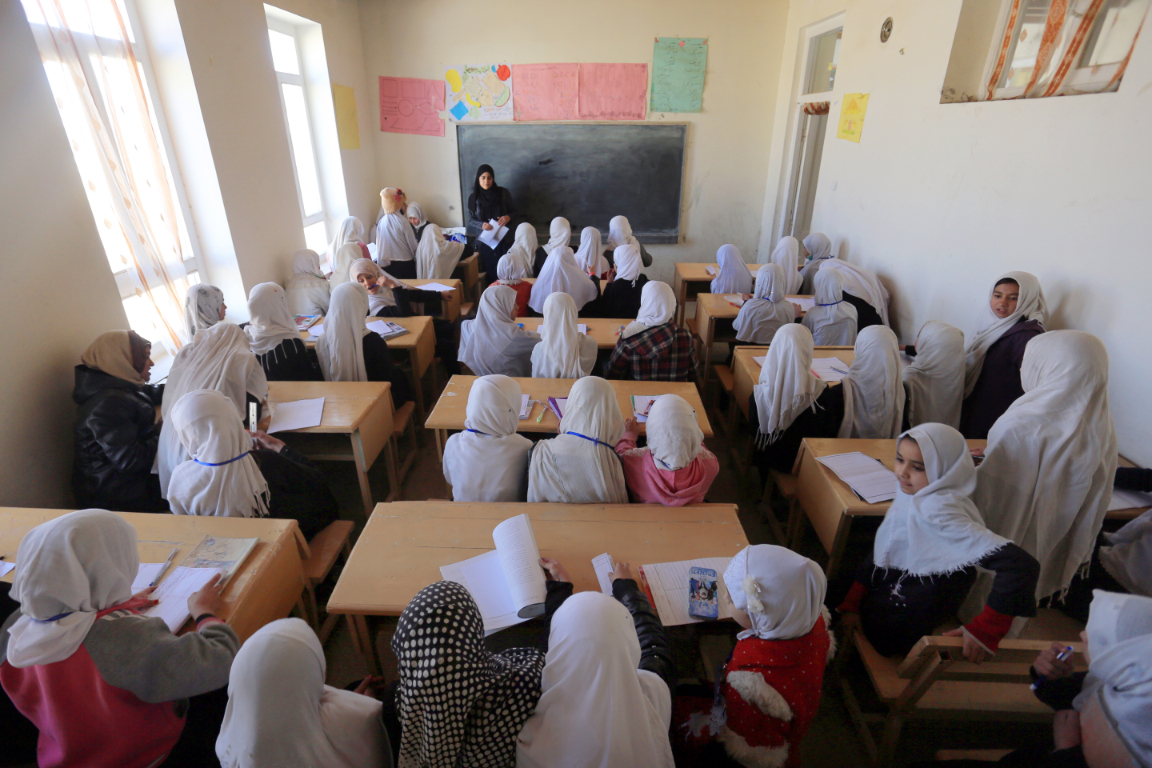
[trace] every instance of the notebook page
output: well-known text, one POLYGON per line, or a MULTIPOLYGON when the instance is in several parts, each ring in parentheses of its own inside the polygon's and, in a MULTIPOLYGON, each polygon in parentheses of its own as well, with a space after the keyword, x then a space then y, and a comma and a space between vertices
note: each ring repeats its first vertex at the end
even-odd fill
POLYGON ((715 277, 717 274, 717 267, 715 266, 709 265, 705 267, 706 273, 711 276, 715 277))
POLYGON ((615 566, 614 560, 609 553, 604 553, 594 558, 592 562, 597 579, 602 592, 607 595, 612 596, 612 587, 609 574, 614 570, 615 566))
POLYGON ((288 402, 279 402, 274 406, 270 424, 267 430, 268 434, 283 431, 288 431, 320 426, 322 420, 325 398, 321 397, 288 402))
POLYGON ((643 423, 647 422, 647 414, 650 409, 657 398, 645 396, 631 396, 630 400, 632 404, 634 415, 638 422, 643 423))
POLYGON ((414 286, 416 290, 445 292, 456 290, 452 287, 437 282, 433 282, 418 286, 414 286))
POLYGON ((1111 500, 1106 511, 1115 511, 1129 509, 1137 509, 1147 507, 1152 507, 1152 494, 1117 489, 1113 489, 1111 500))
POLYGON ((524 419, 528 417, 533 407, 533 402, 528 394, 522 394, 521 407, 519 414, 519 419, 524 419))
POLYGON ((163 573, 166 563, 141 563, 131 588, 134 594, 148 587, 163 573))
POLYGON ((867 503, 872 504, 893 500, 897 492, 897 480, 895 474, 879 461, 860 452, 853 452, 823 457, 817 457, 818 461, 830 469, 867 503))
POLYGON ((187 602, 190 596, 201 589, 219 570, 213 569, 178 566, 161 582, 153 593, 152 598, 161 601, 156 605, 142 612, 146 616, 162 618, 173 633, 177 632, 190 617, 190 613, 187 602))
POLYGON ((494 528, 493 537, 513 603, 519 609, 544 602, 546 594, 545 575, 539 563, 540 556, 530 521, 526 514, 521 514, 504 521, 494 528))
POLYGON ((524 621, 517 614, 498 554, 494 550, 461 562, 440 567, 442 577, 446 580, 455 582, 465 587, 473 597, 480 611, 486 632, 502 629, 524 621))
POLYGON ((730 303, 738 307, 742 307, 745 302, 741 295, 724 295, 723 298, 730 303))
POLYGON ((815 298, 788 298, 789 301, 799 306, 803 312, 811 311, 815 306, 815 298))
MULTIPOLYGON (((721 578, 731 559, 727 557, 711 557, 691 560, 647 565, 641 566, 658 614, 664 626, 675 626, 706 621, 689 615, 689 570, 695 566, 714 569, 721 578)), ((728 606, 723 599, 720 603, 719 618, 723 619, 732 617, 728 606)))
POLYGON ((820 378, 829 382, 838 382, 842 380, 851 367, 837 357, 814 357, 812 361, 812 371, 820 378))

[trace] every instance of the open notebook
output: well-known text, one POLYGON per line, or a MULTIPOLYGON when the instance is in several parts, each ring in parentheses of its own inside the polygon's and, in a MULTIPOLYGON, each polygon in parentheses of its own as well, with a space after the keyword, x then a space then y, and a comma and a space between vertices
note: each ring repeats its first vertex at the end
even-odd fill
MULTIPOLYGON (((691 560, 644 565, 638 567, 639 584, 645 592, 664 626, 674 626, 701 622, 707 620, 690 615, 689 610, 691 569, 696 567, 714 570, 718 576, 722 576, 730 561, 731 557, 708 557, 691 560)), ((726 592, 722 578, 718 578, 719 593, 719 619, 732 618, 731 601, 726 592)))

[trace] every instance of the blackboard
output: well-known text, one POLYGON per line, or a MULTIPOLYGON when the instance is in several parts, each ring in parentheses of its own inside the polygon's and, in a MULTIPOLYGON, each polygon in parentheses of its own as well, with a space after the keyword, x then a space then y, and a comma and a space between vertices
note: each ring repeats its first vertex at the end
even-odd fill
POLYGON ((574 243, 585 225, 597 227, 606 241, 609 221, 615 215, 627 216, 635 237, 643 243, 678 243, 679 237, 682 185, 687 129, 686 124, 456 124, 462 197, 465 211, 478 166, 486 163, 494 168, 498 185, 509 188, 519 221, 530 221, 537 229, 542 243, 546 242, 549 225, 554 216, 564 216, 572 224, 574 243))

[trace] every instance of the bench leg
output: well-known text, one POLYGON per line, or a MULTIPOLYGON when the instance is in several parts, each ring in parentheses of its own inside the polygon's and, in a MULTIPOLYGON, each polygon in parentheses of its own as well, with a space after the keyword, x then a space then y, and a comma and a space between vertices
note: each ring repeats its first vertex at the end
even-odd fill
POLYGON ((351 633, 355 647, 368 668, 371 675, 380 676, 380 665, 376 655, 374 646, 365 616, 348 613, 347 618, 349 629, 351 633))

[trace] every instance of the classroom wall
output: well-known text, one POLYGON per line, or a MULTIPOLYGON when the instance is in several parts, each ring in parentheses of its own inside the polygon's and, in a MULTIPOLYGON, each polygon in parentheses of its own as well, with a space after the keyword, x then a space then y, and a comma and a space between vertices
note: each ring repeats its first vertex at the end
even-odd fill
POLYGON ((768 253, 784 197, 783 163, 793 138, 788 128, 794 121, 793 83, 801 28, 847 10, 812 226, 830 235, 843 258, 875 270, 892 294, 892 321, 902 342, 912 342, 924 321, 938 318, 973 333, 994 280, 1007 270, 1027 270, 1039 276, 1052 311, 1047 327, 1080 329, 1094 333, 1106 343, 1111 357, 1110 399, 1123 454, 1144 466, 1152 465, 1152 405, 1146 395, 1152 374, 1152 326, 1146 320, 1144 288, 1152 277, 1147 245, 1152 239, 1151 155, 1147 138, 1152 127, 1152 34, 1140 38, 1118 93, 1014 101, 940 104, 941 92, 962 0, 794 0, 789 12, 775 114, 760 253, 768 253), (871 93, 860 144, 834 138, 843 93, 871 93), (891 15, 895 31, 886 45, 879 42, 880 25, 891 15))
MULTIPOLYGON (((370 90, 369 110, 378 115, 378 75, 442 79, 445 69, 456 64, 506 61, 511 63, 646 62, 650 67, 655 36, 709 37, 709 52, 702 114, 650 114, 648 120, 690 123, 682 214, 682 244, 648 246, 657 263, 647 273, 670 282, 673 262, 710 260, 720 245, 732 242, 752 261, 758 239, 779 70, 787 0, 733 0, 715 5, 684 0, 636 0, 626 3, 596 0, 575 4, 526 0, 494 0, 483 6, 483 13, 468 15, 468 7, 457 0, 426 0, 416 3, 393 0, 361 0, 360 11, 364 54, 370 90)), ((448 120, 444 139, 373 131, 380 186, 400 186, 435 222, 457 227, 463 223, 454 124, 448 120)))
POLYGON ((71 503, 72 425, 76 411, 71 396, 74 381, 73 368, 91 341, 103 330, 127 327, 127 321, 35 42, 19 0, 0 0, 0 129, 0 201, 0 249, 4 264, 0 301, 10 319, 5 333, 0 333, 0 359, 4 360, 0 406, 0 506, 68 507, 71 503))

